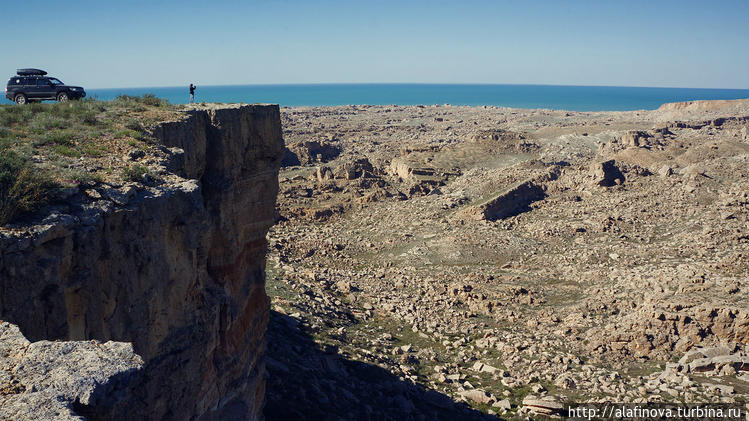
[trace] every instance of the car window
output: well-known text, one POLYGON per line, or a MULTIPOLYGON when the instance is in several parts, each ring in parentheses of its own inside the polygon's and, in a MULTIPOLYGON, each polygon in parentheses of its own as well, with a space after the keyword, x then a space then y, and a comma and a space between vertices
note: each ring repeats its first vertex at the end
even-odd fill
POLYGON ((48 80, 43 78, 39 78, 41 79, 37 79, 37 81, 36 85, 39 86, 49 86, 48 80))
POLYGON ((61 85, 64 83, 59 80, 60 79, 54 78, 48 78, 49 82, 54 85, 61 85))

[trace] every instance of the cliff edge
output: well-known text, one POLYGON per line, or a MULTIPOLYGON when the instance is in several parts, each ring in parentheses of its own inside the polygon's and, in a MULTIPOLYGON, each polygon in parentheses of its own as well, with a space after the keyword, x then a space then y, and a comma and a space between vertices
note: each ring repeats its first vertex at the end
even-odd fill
MULTIPOLYGON (((200 420, 261 419, 264 394, 264 336, 269 314, 269 301, 264 288, 266 233, 275 220, 278 168, 284 151, 278 105, 216 105, 187 108, 181 119, 152 126, 150 134, 162 144, 166 159, 149 163, 165 172, 163 182, 150 185, 138 183, 106 184, 73 193, 64 206, 53 207, 48 216, 35 225, 0 233, 0 319, 17 325, 28 340, 105 341, 131 342, 143 362, 142 367, 127 371, 127 379, 120 377, 123 392, 90 402, 67 402, 69 406, 88 419, 200 420)), ((16 387, 15 394, 27 393, 34 388, 16 387)))

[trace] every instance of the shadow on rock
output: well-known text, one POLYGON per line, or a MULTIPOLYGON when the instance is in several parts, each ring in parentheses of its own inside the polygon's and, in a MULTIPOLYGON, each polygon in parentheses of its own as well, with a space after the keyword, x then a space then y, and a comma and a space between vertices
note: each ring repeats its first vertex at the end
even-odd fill
POLYGON ((267 334, 268 348, 266 355, 268 378, 266 396, 265 415, 268 421, 299 420, 498 420, 499 418, 474 410, 464 403, 456 403, 448 396, 403 379, 376 365, 346 359, 333 349, 321 349, 310 336, 300 330, 296 319, 271 310, 269 329, 267 334))

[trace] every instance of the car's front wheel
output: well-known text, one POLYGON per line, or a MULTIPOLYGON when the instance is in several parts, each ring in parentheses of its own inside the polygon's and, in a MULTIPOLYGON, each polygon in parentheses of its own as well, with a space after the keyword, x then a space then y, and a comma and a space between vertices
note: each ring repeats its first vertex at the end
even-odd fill
POLYGON ((60 92, 57 97, 57 101, 61 103, 66 102, 69 100, 67 93, 63 92, 60 92))
POLYGON ((23 94, 17 94, 14 99, 17 104, 22 105, 26 104, 27 102, 27 97, 23 94))

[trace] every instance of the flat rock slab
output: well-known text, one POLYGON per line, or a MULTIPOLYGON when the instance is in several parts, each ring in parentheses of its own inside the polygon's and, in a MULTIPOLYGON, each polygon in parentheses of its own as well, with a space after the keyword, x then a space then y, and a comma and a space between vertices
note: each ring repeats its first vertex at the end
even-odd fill
POLYGON ((18 327, 3 321, 0 325, 0 380, 3 393, 0 397, 0 419, 18 420, 84 420, 72 408, 74 401, 86 405, 94 405, 111 398, 112 385, 109 381, 117 376, 120 383, 130 375, 134 376, 143 365, 142 358, 133 352, 132 343, 112 342, 101 343, 97 341, 63 342, 42 341, 31 343, 23 336, 18 327))
POLYGON ((523 407, 526 407, 535 413, 548 415, 561 412, 563 408, 563 404, 559 402, 540 398, 538 398, 532 395, 529 395, 524 398, 522 403, 523 407))

